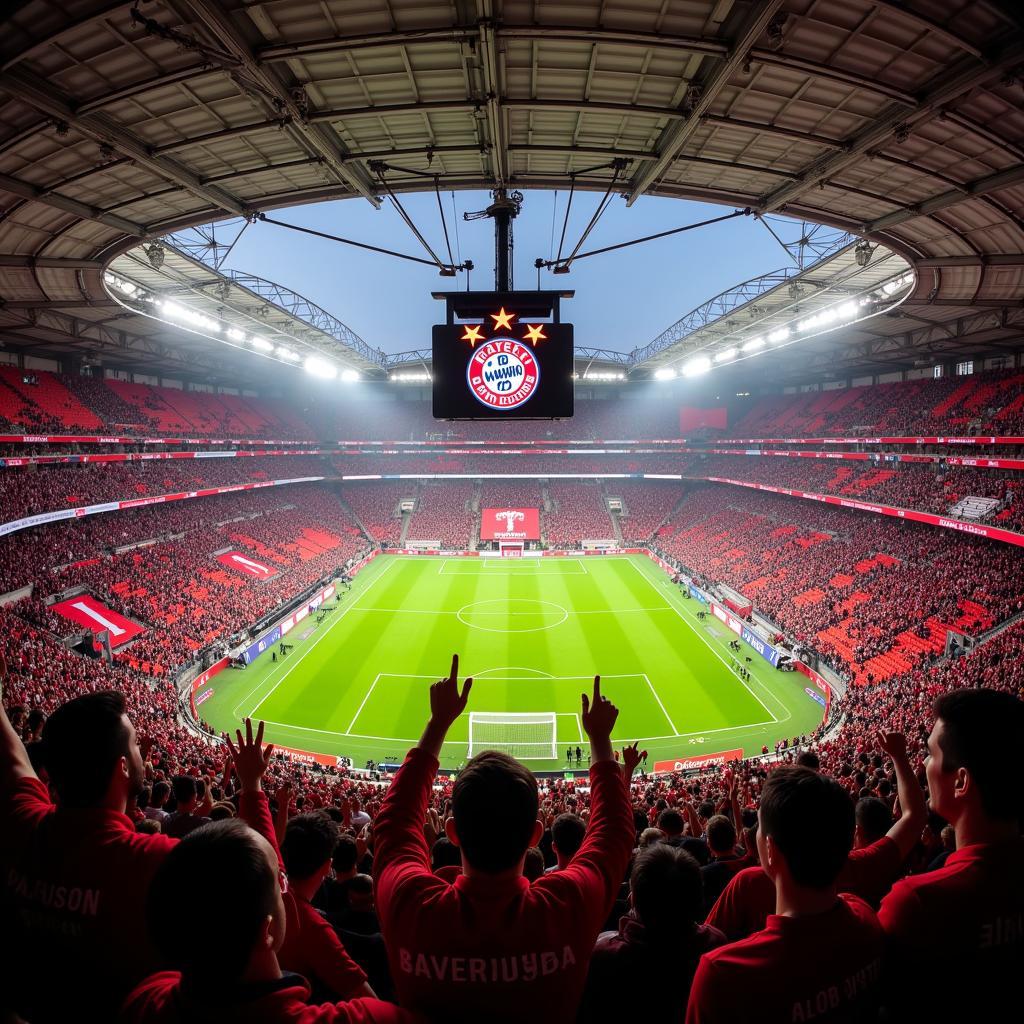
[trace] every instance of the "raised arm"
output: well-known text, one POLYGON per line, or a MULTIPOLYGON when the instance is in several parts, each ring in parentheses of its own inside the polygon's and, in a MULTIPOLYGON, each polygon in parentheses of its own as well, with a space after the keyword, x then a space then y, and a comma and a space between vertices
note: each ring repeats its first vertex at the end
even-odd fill
POLYGON ((9 790, 18 780, 25 778, 37 778, 24 745, 10 721, 3 705, 2 697, 3 687, 7 679, 7 666, 5 660, 0 655, 0 776, 5 790, 9 790))
POLYGON ((279 847, 267 799, 262 787, 262 780, 269 766, 274 744, 263 746, 264 722, 259 722, 257 731, 254 737, 251 719, 245 719, 245 736, 237 729, 235 744, 228 735, 227 742, 233 764, 234 772, 240 786, 239 815, 251 827, 271 843, 281 860, 279 847))
POLYGON ((897 781, 897 792, 901 815, 887 834, 896 844, 903 859, 907 857, 920 837, 927 818, 927 810, 925 796, 916 778, 907 753, 907 739, 902 733, 882 731, 878 733, 877 742, 880 750, 892 759, 897 781))
POLYGON ((627 781, 613 757, 610 735, 619 711, 600 691, 600 677, 595 677, 593 697, 582 695, 582 724, 590 739, 592 758, 590 770, 591 792, 591 814, 583 843, 565 869, 544 876, 534 884, 542 890, 548 890, 578 902, 579 912, 589 915, 597 928, 605 920, 621 883, 632 851, 635 834, 627 781))
POLYGON ((386 796, 374 823, 374 872, 378 886, 378 902, 386 913, 397 886, 406 878, 430 874, 429 852, 423 828, 432 785, 437 771, 439 756, 447 733, 452 724, 465 709, 473 681, 466 679, 460 694, 458 684, 458 655, 454 655, 449 676, 433 684, 430 689, 430 716, 419 744, 409 752, 386 796))

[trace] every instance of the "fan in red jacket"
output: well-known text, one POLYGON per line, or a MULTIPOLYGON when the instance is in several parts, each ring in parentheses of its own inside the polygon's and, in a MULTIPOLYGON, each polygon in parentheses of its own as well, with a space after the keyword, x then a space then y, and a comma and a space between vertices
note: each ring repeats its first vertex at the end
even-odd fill
MULTIPOLYGON (((143 789, 144 769, 138 738, 120 693, 111 691, 83 695, 61 706, 48 718, 44 730, 47 768, 57 807, 31 766, 25 749, 0 707, 0 858, 13 925, 6 935, 8 952, 0 963, 0 985, 12 1006, 34 1024, 85 1017, 110 1020, 127 991, 158 964, 139 917, 139 910, 153 874, 178 841, 167 836, 138 834, 125 809, 143 789), (61 984, 53 984, 54 964, 60 964, 61 984)), ((273 836, 273 826, 261 784, 270 751, 262 748, 262 724, 254 741, 249 724, 235 756, 233 765, 241 786, 240 813, 259 831, 273 836)))
POLYGON ((882 932, 872 908, 857 897, 837 894, 836 883, 853 842, 854 815, 848 794, 835 782, 805 767, 788 767, 775 770, 765 782, 759 812, 758 848, 765 873, 772 879, 776 890, 776 912, 767 919, 766 928, 741 941, 720 947, 702 957, 691 988, 686 1024, 755 1024, 772 1021, 858 1024, 876 1019, 881 995, 882 932))
MULTIPOLYGON (((927 816, 927 807, 908 755, 906 739, 902 734, 881 732, 877 738, 879 749, 891 758, 896 776, 901 816, 883 836, 873 840, 860 818, 859 807, 853 848, 846 860, 837 880, 837 891, 855 895, 876 907, 899 874, 903 864, 919 838, 927 816)), ((729 939, 735 941, 763 928, 775 907, 775 886, 759 866, 741 870, 727 885, 708 915, 706 923, 723 931, 729 939)))
MULTIPOLYGON (((610 733, 619 712, 600 692, 600 679, 595 679, 593 700, 582 697, 582 723, 591 740, 591 819, 583 846, 562 870, 545 875, 531 885, 522 875, 525 853, 540 837, 537 782, 529 771, 508 756, 488 751, 473 758, 458 775, 452 794, 453 818, 446 823, 447 836, 461 848, 464 872, 452 886, 432 873, 423 824, 445 734, 466 706, 472 679, 458 692, 456 656, 450 676, 430 688, 431 716, 419 745, 409 753, 389 791, 374 826, 378 909, 400 1003, 444 1022, 564 1021, 573 1019, 596 938, 622 881, 634 841, 634 825, 624 774, 613 758, 610 733)), ((630 747, 626 759, 627 775, 640 755, 630 747)))
POLYGON ((1012 694, 993 690, 959 690, 942 695, 935 704, 936 720, 928 740, 927 779, 931 809, 954 826, 957 847, 940 869, 900 881, 883 901, 878 917, 887 936, 886 965, 886 1001, 894 1013, 923 1020, 985 1020, 1018 1003, 1021 973, 1024 963, 1024 841, 1020 832, 1023 811, 1018 760, 1024 745, 1024 702, 1012 694))
POLYGON ((289 886, 274 845, 239 821, 229 820, 211 824, 189 834, 167 857, 152 880, 145 909, 148 928, 166 963, 176 969, 152 975, 131 993, 124 1004, 121 1019, 124 1024, 277 1024, 406 1024, 416 1018, 393 1005, 364 997, 341 1003, 307 1004, 310 990, 302 976, 283 973, 277 959, 288 929, 284 898, 289 886), (183 913, 183 902, 196 908, 197 914, 183 913), (197 921, 208 920, 209 929, 197 928, 197 921))

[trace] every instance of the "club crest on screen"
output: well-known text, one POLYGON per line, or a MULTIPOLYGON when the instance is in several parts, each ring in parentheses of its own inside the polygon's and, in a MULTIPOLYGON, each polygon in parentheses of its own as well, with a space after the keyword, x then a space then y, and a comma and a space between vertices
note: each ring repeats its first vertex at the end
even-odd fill
POLYGON ((535 394, 540 378, 540 366, 534 351, 520 342, 510 338, 495 338, 475 350, 469 360, 466 373, 468 385, 475 398, 483 404, 498 410, 513 410, 527 402, 535 394))

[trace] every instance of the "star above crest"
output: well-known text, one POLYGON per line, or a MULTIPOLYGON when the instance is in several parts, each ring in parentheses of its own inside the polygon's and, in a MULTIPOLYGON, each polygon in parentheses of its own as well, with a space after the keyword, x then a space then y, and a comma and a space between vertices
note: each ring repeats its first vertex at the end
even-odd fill
POLYGON ((480 325, 466 325, 465 332, 462 336, 461 340, 470 342, 472 348, 476 342, 483 342, 482 329, 480 325))
POLYGON ((502 306, 498 314, 490 314, 491 318, 495 321, 494 330, 510 330, 512 320, 517 316, 513 313, 507 313, 502 306))
POLYGON ((527 325, 527 329, 525 333, 525 339, 529 341, 536 347, 537 342, 548 338, 543 332, 542 325, 527 325))

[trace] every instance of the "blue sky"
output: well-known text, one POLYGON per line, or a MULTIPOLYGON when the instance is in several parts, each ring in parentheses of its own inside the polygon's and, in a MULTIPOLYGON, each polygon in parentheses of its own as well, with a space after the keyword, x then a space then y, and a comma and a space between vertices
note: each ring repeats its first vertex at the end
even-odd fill
MULTIPOLYGON (((741 218, 574 263, 570 275, 554 277, 542 270, 541 288, 575 288, 577 297, 563 306, 563 318, 574 322, 576 344, 627 351, 647 342, 695 306, 735 284, 788 264, 790 259, 764 226, 750 217, 741 218)), ((247 271, 293 289, 338 317, 374 347, 394 352, 430 345, 430 326, 440 320, 444 306, 430 297, 431 290, 465 289, 465 273, 454 279, 439 277, 436 270, 258 222, 246 230, 228 259, 227 268, 247 271)), ((272 218, 420 256, 426 254, 387 200, 379 211, 364 200, 347 200, 272 212, 272 218)), ((615 196, 583 247, 584 251, 729 213, 728 207, 645 197, 629 208, 615 196)), ((552 257, 552 211, 556 250, 568 193, 527 192, 523 209, 515 224, 515 285, 524 290, 538 287, 534 259, 552 257)), ((474 260, 471 287, 482 290, 493 287, 493 226, 489 219, 465 223, 462 212, 484 209, 491 200, 486 192, 455 192, 453 215, 452 192, 442 192, 454 254, 456 219, 460 258, 474 260)), ((442 260, 447 258, 435 195, 431 193, 400 196, 401 202, 442 260)), ((571 251, 602 193, 576 192, 564 252, 571 251)), ((799 233, 795 223, 785 236, 787 242, 799 233)))

